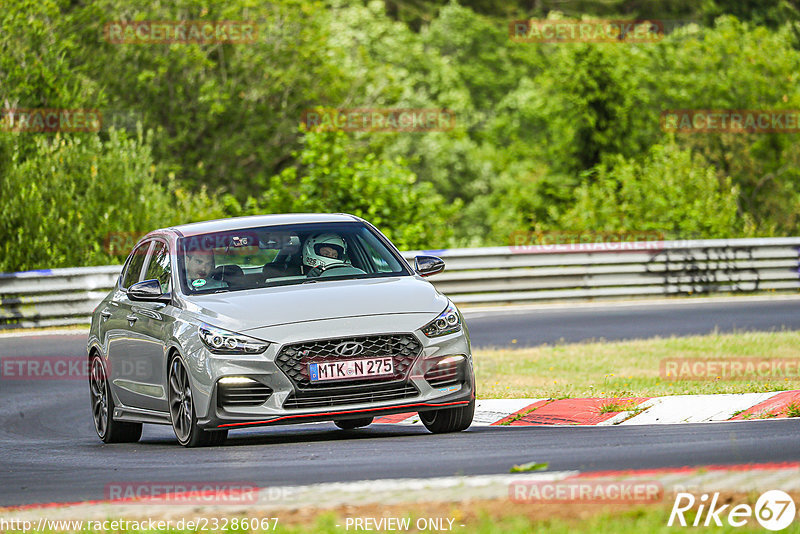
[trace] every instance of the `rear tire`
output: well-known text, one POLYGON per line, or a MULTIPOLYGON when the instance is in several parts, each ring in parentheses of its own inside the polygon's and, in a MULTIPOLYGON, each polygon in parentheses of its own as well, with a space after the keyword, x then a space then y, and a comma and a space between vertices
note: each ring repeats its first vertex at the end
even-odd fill
POLYGON ((440 433, 459 432, 467 429, 471 424, 474 416, 475 406, 475 400, 472 400, 468 405, 461 407, 419 412, 420 419, 426 428, 433 433, 440 433))
POLYGON ((207 431, 198 426, 193 401, 190 379, 180 357, 176 355, 170 362, 168 380, 170 418, 174 432, 179 443, 187 448, 196 447, 222 445, 227 438, 227 429, 223 430, 207 431))
POLYGON ((90 374, 89 379, 92 413, 96 431, 100 439, 105 443, 117 443, 136 442, 141 438, 142 430, 142 423, 137 423, 117 421, 112 418, 115 410, 115 405, 110 390, 107 374, 102 358, 98 355, 94 355, 90 364, 90 374))
POLYGON ((334 420, 334 424, 341 429, 346 430, 351 430, 362 427, 365 427, 372 423, 374 419, 373 417, 366 417, 364 418, 355 419, 339 420, 334 420))

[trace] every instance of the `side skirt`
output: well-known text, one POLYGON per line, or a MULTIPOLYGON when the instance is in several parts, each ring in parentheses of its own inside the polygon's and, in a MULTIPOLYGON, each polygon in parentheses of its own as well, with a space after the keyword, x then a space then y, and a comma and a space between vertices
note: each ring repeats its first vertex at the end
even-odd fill
POLYGON ((129 407, 115 407, 113 416, 114 420, 128 422, 136 422, 156 424, 162 424, 171 425, 170 413, 129 407))

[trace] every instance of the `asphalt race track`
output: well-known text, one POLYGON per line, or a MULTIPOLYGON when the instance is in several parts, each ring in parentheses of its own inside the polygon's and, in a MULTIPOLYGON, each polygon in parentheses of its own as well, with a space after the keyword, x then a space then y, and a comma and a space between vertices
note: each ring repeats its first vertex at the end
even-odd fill
POLYGON ((569 343, 593 340, 616 340, 708 334, 712 332, 800 330, 800 299, 794 298, 781 299, 735 298, 727 299, 705 299, 677 300, 667 303, 635 303, 581 306, 561 305, 528 310, 465 312, 473 346, 483 347, 494 346, 498 347, 509 346, 512 339, 518 340, 514 346, 533 346, 563 342, 569 343))
MULTIPOLYGON (((549 470, 596 470, 669 467, 691 465, 794 461, 800 458, 800 420, 773 420, 707 424, 615 427, 474 427, 462 434, 432 435, 422 428, 382 425, 345 433, 330 424, 280 427, 232 431, 225 447, 197 449, 180 448, 169 427, 146 425, 141 443, 104 446, 96 437, 90 417, 88 387, 84 380, 1 380, 0 385, 0 505, 103 499, 106 484, 125 482, 250 482, 265 487, 368 479, 506 473, 512 465, 534 461, 549 462, 549 470)), ((603 307, 466 315, 475 346, 507 345, 512 338, 525 345, 596 338, 617 339, 735 329, 779 330, 800 328, 800 301, 746 301, 720 304, 701 303, 649 306, 603 307)), ((0 358, 12 356, 84 356, 85 338, 73 334, 14 338, 0 337, 0 358)))

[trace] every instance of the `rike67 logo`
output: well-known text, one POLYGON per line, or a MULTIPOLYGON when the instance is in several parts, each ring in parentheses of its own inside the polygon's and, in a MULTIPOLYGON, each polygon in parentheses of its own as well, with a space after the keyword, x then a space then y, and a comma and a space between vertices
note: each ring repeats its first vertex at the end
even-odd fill
POLYGON ((733 527, 739 527, 747 525, 754 518, 763 528, 773 531, 779 531, 788 527, 794 520, 796 516, 796 509, 795 504, 791 496, 780 490, 771 490, 764 493, 758 498, 754 507, 748 504, 740 504, 733 506, 729 504, 719 505, 719 493, 715 493, 711 496, 704 493, 698 499, 691 493, 678 492, 667 525, 671 527, 675 525, 686 526, 722 526, 726 523, 733 527), (693 513, 694 520, 690 521, 693 513))

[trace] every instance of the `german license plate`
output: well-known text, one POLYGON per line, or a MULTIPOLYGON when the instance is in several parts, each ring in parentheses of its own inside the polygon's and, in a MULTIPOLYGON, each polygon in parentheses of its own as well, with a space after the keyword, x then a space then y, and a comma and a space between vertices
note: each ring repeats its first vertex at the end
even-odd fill
POLYGON ((337 380, 376 376, 386 376, 394 374, 393 361, 392 357, 379 358, 312 363, 309 364, 309 375, 312 382, 331 380, 337 380))

